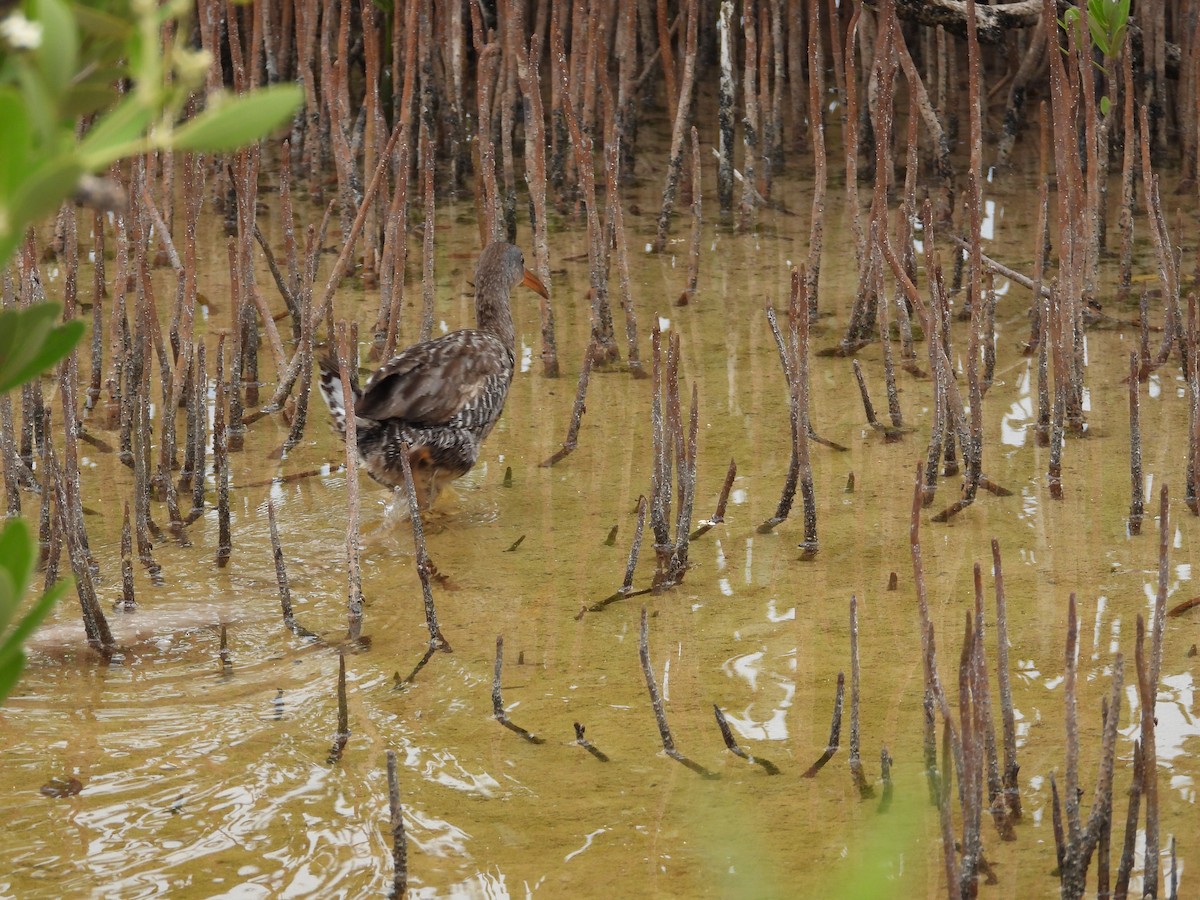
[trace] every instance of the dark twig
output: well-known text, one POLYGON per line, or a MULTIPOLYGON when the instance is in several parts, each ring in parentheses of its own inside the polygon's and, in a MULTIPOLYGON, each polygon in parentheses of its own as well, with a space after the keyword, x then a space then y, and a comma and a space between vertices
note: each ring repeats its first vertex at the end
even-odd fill
POLYGON ((338 713, 337 730, 328 756, 326 761, 328 765, 334 765, 340 762, 351 733, 348 724, 348 707, 346 691, 346 680, 345 657, 344 652, 339 652, 339 668, 337 686, 338 713))
POLYGON ((218 525, 219 531, 216 561, 218 566, 222 568, 228 563, 232 548, 230 529, 229 486, 229 450, 228 446, 226 389, 224 377, 224 335, 218 341, 216 400, 213 429, 213 454, 216 471, 218 494, 218 525))
POLYGON ((221 665, 222 672, 227 673, 231 671, 232 667, 232 659, 228 644, 227 623, 221 623, 220 627, 219 642, 219 658, 221 665))
POLYGON ((714 778, 718 776, 680 753, 676 747, 668 725, 661 695, 651 666, 648 639, 648 623, 646 607, 641 612, 639 646, 639 654, 652 705, 665 752, 668 756, 705 778, 714 778))
POLYGON ((386 750, 390 822, 393 850, 393 863, 394 867, 392 893, 392 897, 403 898, 407 890, 407 842, 403 819, 403 811, 400 798, 397 753, 393 750, 386 750))
POLYGON ((1140 805, 1144 780, 1144 762, 1140 741, 1135 741, 1133 749, 1133 774, 1128 794, 1129 798, 1122 853, 1119 863, 1112 895, 1113 900, 1126 900, 1129 880, 1134 865, 1140 805))
MULTIPOLYGON (((363 603, 359 562, 359 518, 360 508, 357 470, 359 462, 356 415, 345 415, 345 446, 347 473, 346 478, 347 528, 346 536, 348 641, 355 642, 362 637, 363 603)), ((356 404, 349 372, 356 369, 357 349, 350 346, 345 323, 339 322, 336 331, 336 355, 343 396, 343 409, 353 411, 356 404)))
POLYGON ((609 757, 592 744, 585 736, 585 726, 578 722, 574 722, 574 727, 576 738, 575 743, 584 749, 601 762, 609 762, 609 757))
POLYGON ((577 439, 581 423, 582 416, 586 410, 585 400, 595 353, 595 344, 590 342, 585 351, 585 355, 579 378, 576 395, 572 411, 572 416, 566 437, 558 451, 539 465, 542 467, 551 467, 569 455, 578 445, 577 439))
POLYGON ((996 629, 997 633, 997 676, 1003 736, 1004 767, 1002 777, 1003 790, 1010 822, 1019 821, 1022 815, 1018 775, 1020 766, 1017 761, 1015 717, 1009 672, 1007 620, 1007 607, 998 541, 993 538, 991 544, 992 550, 995 599, 997 611, 996 629))
POLYGON ((312 639, 318 639, 317 635, 302 626, 296 621, 291 601, 290 589, 283 552, 279 537, 273 501, 268 500, 268 520, 277 582, 280 594, 281 608, 284 623, 296 636, 312 639))
POLYGON ((768 760, 750 755, 737 744, 730 727, 719 706, 714 703, 713 708, 717 723, 727 748, 737 756, 753 764, 761 766, 768 775, 776 775, 781 773, 778 767, 768 760))
POLYGON ((888 752, 886 745, 882 745, 880 755, 881 769, 882 793, 877 810, 880 813, 886 812, 890 807, 893 795, 893 784, 891 776, 891 768, 893 761, 888 752))
POLYGON ((837 678, 837 686, 830 734, 826 749, 820 757, 803 773, 802 778, 813 778, 833 756, 839 748, 842 711, 843 707, 845 683, 844 672, 839 672, 837 678))
POLYGON ((589 607, 589 611, 600 611, 608 605, 621 599, 632 596, 648 593, 650 589, 639 591, 633 591, 632 585, 641 545, 647 513, 647 501, 644 495, 639 497, 638 510, 638 517, 623 584, 616 592, 593 606, 589 607))
POLYGON ((136 604, 134 580, 132 561, 132 542, 130 522, 130 508, 127 499, 124 504, 121 540, 121 564, 123 597, 120 607, 123 611, 131 611, 136 609, 136 604))
POLYGON ((541 744, 545 742, 543 738, 537 736, 512 722, 505 711, 502 696, 501 681, 503 658, 503 636, 496 636, 496 657, 492 690, 493 716, 498 722, 527 741, 534 744, 541 744))
POLYGON ((1144 494, 1145 490, 1142 468, 1142 457, 1139 398, 1139 361, 1137 352, 1130 352, 1129 398, 1131 499, 1128 525, 1130 534, 1137 535, 1141 533, 1145 502, 1144 494))
POLYGON ((850 728, 849 745, 849 765, 853 780, 861 799, 867 799, 874 796, 874 788, 866 781, 860 757, 859 730, 860 672, 858 644, 858 631, 857 598, 852 594, 850 604, 851 694, 850 728))
POLYGON ((732 458, 718 499, 717 506, 712 518, 700 522, 698 528, 691 533, 690 539, 694 540, 706 533, 713 527, 724 522, 724 517, 728 501, 737 472, 736 460, 732 458))

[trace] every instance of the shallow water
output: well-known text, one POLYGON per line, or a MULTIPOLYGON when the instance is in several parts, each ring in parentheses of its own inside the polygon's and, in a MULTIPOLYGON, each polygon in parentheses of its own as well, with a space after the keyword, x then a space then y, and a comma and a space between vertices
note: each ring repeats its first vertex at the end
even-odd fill
MULTIPOLYGON (((441 504, 428 525, 429 553, 447 580, 433 588, 451 654, 437 654, 406 689, 393 687, 419 660, 427 640, 409 530, 383 490, 361 477, 366 648, 347 656, 351 737, 341 764, 325 763, 336 725, 336 652, 290 633, 281 624, 265 507, 275 502, 298 621, 336 645, 346 629, 344 458, 316 399, 305 442, 282 461, 271 457, 288 432, 278 416, 254 423, 233 463, 233 557, 225 570, 215 568, 216 510, 188 528, 192 547, 156 546, 166 583, 155 587, 138 567, 138 611, 109 616, 123 653, 108 664, 84 648, 77 605, 65 601, 35 640, 27 675, 0 715, 0 813, 8 825, 0 893, 12 896, 361 896, 391 883, 384 750, 398 751, 413 891, 421 896, 594 895, 836 895, 878 867, 894 896, 941 896, 940 835, 923 777, 920 641, 908 541, 913 465, 925 456, 931 385, 900 372, 901 405, 915 432, 890 445, 866 426, 849 359, 813 357, 813 425, 847 452, 813 446, 821 548, 814 562, 799 562, 800 511, 769 535, 755 529, 774 512, 790 454, 786 389, 763 306, 786 304, 789 266, 807 255, 808 188, 782 181, 775 195, 797 215, 763 210, 756 234, 738 235, 706 225, 699 297, 685 308, 672 305, 686 279, 686 220, 677 220, 670 254, 647 255, 654 217, 627 213, 643 360, 655 316, 682 337, 682 377, 700 393, 698 520, 711 514, 731 456, 739 466, 726 521, 693 543, 684 585, 578 616, 621 584, 639 495, 650 490, 650 384, 615 370, 593 374, 578 450, 552 469, 539 467, 565 436, 588 327, 586 253, 578 228, 551 236, 562 379, 542 378, 536 297, 520 289, 514 297, 522 369, 476 470, 441 504), (826 746, 837 672, 849 669, 849 596, 859 597, 863 762, 874 781, 883 744, 894 758, 895 800, 887 814, 857 797, 841 750, 814 780, 799 778, 826 746), (721 777, 708 781, 663 755, 636 649, 641 604, 649 609, 651 656, 679 749, 721 777), (532 746, 490 718, 495 637, 505 637, 504 699, 512 720, 546 740, 532 746), (743 746, 783 770, 774 778, 725 752, 711 713, 719 703, 743 746), (78 795, 51 799, 38 791, 52 777, 79 779, 78 795), (572 743, 575 720, 611 761, 603 764, 572 743), (218 624, 227 623, 233 667, 221 672, 218 624), (324 474, 286 483, 268 480, 323 466, 324 474)), ((1066 445, 1063 501, 1049 499, 1046 450, 1034 445, 1036 362, 1016 349, 1027 335, 1028 292, 999 279, 996 382, 985 398, 985 472, 1014 496, 981 498, 948 526, 929 520, 957 496, 957 479, 944 479, 922 522, 925 569, 944 679, 951 686, 976 561, 983 565, 991 621, 990 538, 1000 539, 1005 571, 1025 819, 1014 843, 1002 844, 986 823, 983 840, 1006 897, 1056 894, 1047 776, 1065 765, 1062 682, 1067 595, 1079 595, 1081 778, 1089 806, 1099 742, 1099 707, 1118 648, 1131 681, 1134 617, 1150 610, 1156 584, 1157 522, 1148 514, 1142 537, 1128 536, 1128 419, 1124 376, 1137 331, 1095 327, 1088 335, 1089 434, 1066 445)), ((1196 828, 1195 616, 1168 620, 1158 711, 1161 835, 1178 835, 1182 895, 1187 895, 1196 828)), ((1171 606, 1193 595, 1198 525, 1181 501, 1186 448, 1186 389, 1174 360, 1142 390, 1148 513, 1164 480, 1172 486, 1171 606)), ((104 603, 119 597, 120 507, 133 477, 115 458, 84 447, 84 498, 104 603)), ((438 318, 450 329, 470 323, 470 254, 478 237, 470 205, 438 201, 438 318)), ((814 352, 835 345, 843 332, 856 278, 844 221, 828 220, 814 352)), ((1031 184, 1015 176, 988 189, 996 238, 984 250, 1021 270, 1030 267, 1031 184)), ((1128 687, 1121 720, 1114 843, 1120 846, 1137 695, 1128 687)), ((336 302, 368 335, 378 297, 348 282, 336 302)), ((224 296, 223 243, 213 231, 201 292, 224 296)), ((880 346, 859 353, 879 411, 885 410, 880 346)), ((419 259, 412 260, 403 341, 419 321, 419 259)), ((625 197, 645 210, 657 208, 658 172, 625 197)), ((231 311, 219 305, 210 321, 210 355, 231 311)), ((648 585, 654 559, 648 534, 636 585, 648 585)), ((60 275, 47 270, 48 294, 60 290, 60 275)))

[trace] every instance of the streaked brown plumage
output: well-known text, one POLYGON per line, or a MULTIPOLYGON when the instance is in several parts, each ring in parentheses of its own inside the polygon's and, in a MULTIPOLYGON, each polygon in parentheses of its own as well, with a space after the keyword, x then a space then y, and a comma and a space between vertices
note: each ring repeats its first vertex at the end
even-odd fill
MULTIPOLYGON (((460 330, 409 347, 380 367, 369 379, 363 389, 354 393, 359 456, 371 477, 389 488, 404 486, 400 454, 402 442, 410 446, 409 458, 420 507, 429 508, 445 484, 470 470, 478 458, 480 446, 500 417, 514 370, 514 334, 509 294, 520 283, 547 297, 546 287, 525 266, 520 249, 499 241, 486 247, 479 258, 475 278, 477 328, 460 330)), ((335 365, 323 360, 320 387, 338 430, 344 435, 345 415, 341 382, 335 365)))

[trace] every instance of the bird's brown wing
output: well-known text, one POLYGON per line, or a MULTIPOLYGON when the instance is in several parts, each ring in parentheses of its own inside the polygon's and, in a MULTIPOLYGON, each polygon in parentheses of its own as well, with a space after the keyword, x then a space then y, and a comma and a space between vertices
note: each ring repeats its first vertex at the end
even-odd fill
POLYGON ((507 379, 513 368, 513 355, 496 336, 476 330, 462 330, 410 347, 391 359, 371 376, 355 406, 356 415, 374 420, 399 419, 413 424, 429 426, 446 424, 462 411, 481 399, 498 378, 507 379))

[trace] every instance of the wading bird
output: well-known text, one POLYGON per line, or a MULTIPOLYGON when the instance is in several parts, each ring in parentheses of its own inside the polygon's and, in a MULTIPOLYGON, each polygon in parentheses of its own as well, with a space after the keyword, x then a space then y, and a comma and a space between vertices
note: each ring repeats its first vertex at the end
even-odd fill
MULTIPOLYGON (((514 371, 514 329, 510 305, 510 291, 521 283, 548 299, 548 292, 540 279, 525 268, 522 252, 510 243, 496 242, 482 250, 475 273, 476 328, 460 330, 408 347, 372 374, 361 391, 354 390, 358 453, 369 475, 381 484, 395 488, 404 484, 400 453, 406 444, 419 506, 428 510, 445 484, 467 473, 477 461, 481 445, 501 415, 514 371)), ((344 437, 346 412, 337 364, 327 356, 321 362, 320 389, 339 433, 344 437)))

